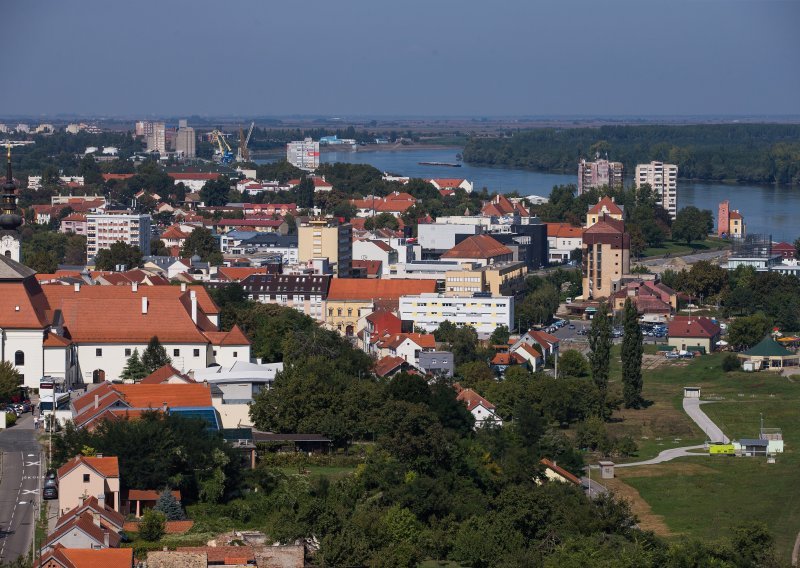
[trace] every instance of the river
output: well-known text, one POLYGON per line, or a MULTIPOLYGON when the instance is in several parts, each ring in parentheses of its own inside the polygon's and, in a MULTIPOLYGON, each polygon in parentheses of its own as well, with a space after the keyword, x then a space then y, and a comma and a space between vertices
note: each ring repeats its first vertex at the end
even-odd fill
MULTIPOLYGON (((446 149, 346 152, 323 152, 320 159, 325 163, 340 162, 369 164, 383 171, 405 176, 426 178, 447 177, 465 178, 471 181, 476 189, 486 187, 490 190, 505 193, 517 191, 522 195, 548 196, 554 185, 577 183, 577 164, 575 174, 556 174, 498 167, 473 166, 465 163, 459 168, 418 165, 421 162, 456 162, 456 155, 461 149, 446 149)), ((800 234, 800 188, 788 186, 710 183, 679 181, 678 190, 679 208, 690 206, 711 210, 716 218, 718 203, 728 198, 732 209, 738 209, 744 217, 748 234, 771 234, 774 240, 793 242, 800 234)))

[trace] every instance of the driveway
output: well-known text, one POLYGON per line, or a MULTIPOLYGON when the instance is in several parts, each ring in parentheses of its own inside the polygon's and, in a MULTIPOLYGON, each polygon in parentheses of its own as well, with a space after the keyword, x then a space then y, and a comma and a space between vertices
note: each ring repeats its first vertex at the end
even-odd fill
POLYGON ((11 562, 30 551, 35 525, 36 513, 40 497, 41 464, 42 454, 33 429, 33 416, 28 413, 23 415, 13 427, 0 431, 0 452, 2 452, 2 476, 0 480, 0 562, 11 562))
POLYGON ((683 406, 684 410, 701 429, 706 435, 708 440, 712 442, 717 442, 726 444, 731 443, 729 439, 722 431, 701 409, 700 405, 708 402, 701 402, 699 398, 683 398, 683 406))

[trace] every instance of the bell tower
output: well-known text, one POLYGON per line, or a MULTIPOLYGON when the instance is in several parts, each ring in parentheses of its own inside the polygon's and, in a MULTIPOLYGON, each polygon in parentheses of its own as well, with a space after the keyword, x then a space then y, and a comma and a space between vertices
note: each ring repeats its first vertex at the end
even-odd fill
POLYGON ((7 144, 7 162, 6 179, 2 187, 2 195, 0 199, 0 254, 10 258, 16 262, 20 262, 20 236, 18 230, 23 221, 17 210, 17 199, 16 186, 13 179, 11 157, 11 145, 7 144))

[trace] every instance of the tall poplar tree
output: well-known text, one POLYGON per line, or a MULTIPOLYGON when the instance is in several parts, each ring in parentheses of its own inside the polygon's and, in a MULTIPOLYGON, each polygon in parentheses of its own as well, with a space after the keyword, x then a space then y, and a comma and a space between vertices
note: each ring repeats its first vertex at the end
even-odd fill
POLYGON ((622 364, 623 399, 626 408, 639 408, 643 400, 641 395, 643 383, 642 372, 643 340, 639 323, 637 311, 630 298, 626 298, 624 309, 624 334, 621 352, 622 364))
POLYGON ((608 386, 612 340, 612 329, 606 302, 602 302, 593 318, 588 338, 590 350, 589 359, 592 379, 600 391, 600 402, 601 414, 605 413, 605 404, 608 386))

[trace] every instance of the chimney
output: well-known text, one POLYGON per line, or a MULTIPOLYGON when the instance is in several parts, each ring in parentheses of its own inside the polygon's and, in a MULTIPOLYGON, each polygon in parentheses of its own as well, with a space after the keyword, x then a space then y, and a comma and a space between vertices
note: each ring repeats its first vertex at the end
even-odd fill
POLYGON ((109 531, 104 529, 103 533, 104 547, 108 549, 110 545, 109 540, 109 531))
POLYGON ((97 511, 93 511, 91 512, 92 516, 92 519, 95 526, 99 527, 101 526, 100 519, 100 515, 97 511))
POLYGON ((98 502, 99 505, 101 509, 105 509, 105 494, 99 494, 97 498, 98 502))
POLYGON ((190 293, 191 309, 191 316, 193 323, 197 324, 197 300, 196 291, 192 290, 190 293))
POLYGON ((148 299, 146 296, 142 297, 142 314, 145 315, 148 313, 148 299))
POLYGON ((134 282, 136 281, 132 282, 132 292, 134 293, 138 292, 138 282, 134 282))
POLYGON ((181 292, 186 292, 187 290, 187 286, 186 282, 181 282, 180 286, 181 290, 181 292))
POLYGON ((79 282, 75 282, 77 283, 74 283, 74 291, 76 292, 80 292, 81 285, 79 282))
POLYGON ((165 414, 168 412, 169 406, 168 408, 168 404, 165 400, 163 403, 162 401, 162 410, 165 414))
POLYGON ((94 405, 95 409, 99 408, 99 395, 95 394, 94 397, 94 405))

